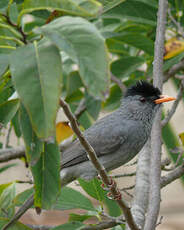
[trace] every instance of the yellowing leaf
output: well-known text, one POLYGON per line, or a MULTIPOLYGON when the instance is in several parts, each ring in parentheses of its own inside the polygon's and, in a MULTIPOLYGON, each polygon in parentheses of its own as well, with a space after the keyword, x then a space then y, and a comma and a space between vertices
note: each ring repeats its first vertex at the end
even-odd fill
POLYGON ((69 125, 68 126, 68 122, 58 122, 56 126, 56 137, 57 143, 59 143, 64 140, 68 138, 73 135, 73 131, 69 125))
POLYGON ((184 146, 184 133, 180 133, 179 136, 183 146, 184 146))
POLYGON ((165 60, 173 57, 184 51, 184 41, 181 41, 176 38, 171 38, 170 41, 169 39, 165 45, 165 53, 164 58, 165 60))

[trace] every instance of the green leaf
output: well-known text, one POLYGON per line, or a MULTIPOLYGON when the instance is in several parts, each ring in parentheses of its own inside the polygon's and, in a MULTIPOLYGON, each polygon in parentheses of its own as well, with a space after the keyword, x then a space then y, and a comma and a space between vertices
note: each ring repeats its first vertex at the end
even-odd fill
POLYGON ((83 86, 79 73, 76 71, 72 72, 67 76, 67 86, 66 84, 67 92, 67 96, 69 96, 73 94, 75 92, 81 87, 83 86))
POLYGON ((12 163, 14 164, 9 164, 2 167, 0 167, 0 173, 1 173, 12 167, 16 166, 18 164, 12 163))
POLYGON ((109 215, 112 216, 117 217, 121 215, 122 213, 122 212, 119 206, 115 200, 112 200, 107 197, 107 195, 105 195, 104 198, 104 202, 108 210, 109 215))
POLYGON ((80 222, 70 222, 72 223, 67 223, 56 227, 51 230, 78 230, 82 229, 83 226, 86 226, 80 222))
POLYGON ((7 69, 8 67, 9 61, 8 57, 9 59, 9 55, 7 54, 0 54, 0 76, 4 74, 4 73, 7 69))
POLYGON ((20 129, 19 116, 19 111, 17 111, 17 112, 13 118, 12 120, 12 124, 14 129, 14 131, 17 137, 20 138, 22 134, 20 129))
POLYGON ((130 57, 123 57, 111 63, 111 71, 116 77, 121 78, 127 77, 139 67, 145 62, 144 58, 138 57, 128 56, 130 57))
POLYGON ((56 203, 53 208, 59 210, 63 210, 76 209, 82 209, 86 210, 93 211, 95 210, 90 200, 82 194, 79 192, 69 187, 63 187, 61 190, 61 191, 56 203))
POLYGON ((129 54, 127 48, 124 47, 124 43, 123 45, 122 42, 117 40, 111 39, 107 39, 106 43, 108 47, 108 50, 113 53, 122 54, 120 55, 125 55, 129 56, 129 54))
POLYGON ((127 44, 134 47, 144 51, 150 55, 153 56, 154 50, 154 42, 152 40, 145 36, 141 34, 137 33, 127 32, 123 32, 122 34, 109 36, 115 40, 117 40, 122 42, 122 46, 123 44, 127 44))
POLYGON ((9 0, 1 0, 0 3, 0 11, 1 13, 5 13, 8 6, 9 0))
MULTIPOLYGON (((33 230, 27 226, 22 224, 23 223, 17 222, 14 224, 12 225, 14 226, 10 226, 12 227, 8 229, 12 230, 33 230)), ((0 218, 0 227, 2 230, 3 226, 5 226, 10 220, 11 219, 4 218, 0 218)))
POLYGON ((118 5, 111 10, 104 14, 103 17, 108 18, 117 18, 121 20, 126 18, 126 19, 140 23, 147 24, 154 26, 156 26, 156 20, 157 8, 150 5, 144 2, 143 2, 136 0, 127 0, 129 1, 125 1, 119 5, 118 5))
POLYGON ((116 85, 113 85, 110 89, 110 94, 108 98, 103 104, 103 108, 107 111, 112 111, 116 109, 120 106, 121 96, 122 98, 122 92, 120 88, 116 85))
POLYGON ((36 135, 31 125, 30 119, 26 110, 25 111, 25 107, 21 104, 19 114, 19 121, 25 144, 26 148, 26 156, 27 160, 31 167, 35 165, 36 163, 40 158, 42 152, 44 152, 44 144, 43 140, 41 141, 36 135))
POLYGON ((51 140, 50 143, 45 143, 44 148, 44 152, 42 152, 41 156, 37 163, 31 168, 33 174, 35 186, 34 203, 35 207, 40 207, 46 209, 50 209, 53 204, 54 203, 55 203, 59 193, 61 189, 60 180, 60 154, 58 146, 56 142, 51 140))
POLYGON ((79 119, 79 123, 86 129, 88 128, 93 124, 94 120, 95 119, 91 119, 93 118, 89 115, 88 111, 84 111, 80 117, 79 119))
POLYGON ((99 2, 101 2, 103 4, 104 8, 103 7, 103 12, 106 12, 111 9, 117 6, 121 3, 125 1, 126 0, 115 0, 111 1, 103 0, 99 0, 99 2))
POLYGON ((101 109, 101 100, 96 99, 88 94, 85 98, 86 98, 86 100, 85 105, 86 103, 86 108, 88 112, 93 118, 95 120, 97 119, 101 109))
POLYGON ((12 184, 11 184, 3 190, 0 196, 0 217, 7 217, 11 218, 14 214, 15 208, 13 204, 13 200, 15 197, 15 183, 14 183, 12 184))
POLYGON ((108 57, 104 39, 98 30, 93 24, 82 18, 77 17, 73 17, 65 16, 57 19, 50 23, 39 28, 35 31, 44 35, 50 39, 58 48, 68 54, 72 60, 78 64, 79 68, 79 73, 81 77, 83 83, 86 87, 90 94, 96 97, 103 97, 103 92, 107 89, 109 82, 109 78, 108 57))
POLYGON ((103 201, 104 199, 104 197, 106 193, 102 188, 101 185, 102 181, 101 183, 98 179, 95 178, 90 181, 86 181, 80 178, 78 180, 80 184, 80 185, 84 190, 84 191, 92 197, 100 201, 103 201))
POLYGON ((17 99, 13 100, 7 101, 1 104, 0 105, 0 124, 1 122, 4 126, 5 125, 13 118, 17 111, 19 106, 19 101, 20 100, 17 99))
POLYGON ((11 183, 4 184, 0 184, 0 197, 2 193, 8 186, 12 185, 12 183, 10 182, 11 183))
POLYGON ((11 22, 16 23, 17 22, 18 14, 19 14, 17 5, 14 1, 11 5, 10 3, 9 11, 9 15, 11 22))
POLYGON ((32 44, 19 48, 14 52, 12 54, 10 58, 10 67, 12 75, 12 79, 15 87, 28 113, 34 130, 37 136, 41 138, 47 138, 55 134, 55 122, 59 99, 61 91, 62 72, 61 71, 61 60, 59 52, 57 48, 52 44, 49 41, 43 40, 41 42, 32 44))
POLYGON ((13 201, 13 203, 16 205, 14 206, 19 206, 23 204, 34 192, 34 188, 29 188, 31 189, 28 189, 16 195, 16 196, 13 201))
POLYGON ((41 10, 45 9, 51 11, 55 10, 60 11, 61 11, 68 14, 77 15, 85 17, 92 17, 96 16, 100 13, 102 9, 102 5, 97 1, 93 0, 82 0, 84 1, 78 0, 46 0, 48 1, 42 0, 38 0, 40 1, 34 0, 25 0, 24 3, 24 8, 19 17, 20 17, 24 14, 26 14, 36 10, 41 10))

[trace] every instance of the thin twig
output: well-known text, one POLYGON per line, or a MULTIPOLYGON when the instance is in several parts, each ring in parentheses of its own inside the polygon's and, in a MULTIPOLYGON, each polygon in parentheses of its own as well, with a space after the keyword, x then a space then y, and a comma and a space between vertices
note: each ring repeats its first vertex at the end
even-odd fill
POLYGON ((75 114, 76 119, 78 120, 84 111, 86 110, 85 99, 82 99, 79 104, 79 105, 75 111, 74 116, 75 114))
MULTIPOLYGON (((116 186, 112 186, 112 182, 110 178, 109 178, 105 169, 104 166, 102 166, 98 159, 94 150, 87 140, 84 137, 79 128, 76 120, 71 111, 69 107, 65 102, 64 100, 60 99, 60 104, 69 120, 72 128, 75 133, 77 136, 81 144, 85 149, 87 153, 88 157, 91 161, 95 167, 98 173, 102 179, 104 183, 107 187, 109 187, 111 193, 115 200, 118 195, 119 197, 119 191, 116 186)), ((120 207, 123 211, 125 218, 128 224, 132 230, 138 230, 138 228, 134 220, 129 207, 122 199, 118 199, 117 202, 120 207)))
POLYGON ((120 224, 122 224, 122 222, 120 222, 118 223, 117 219, 113 219, 115 220, 106 221, 98 223, 98 224, 85 227, 81 228, 81 230, 97 230, 108 229, 116 226, 120 224))
POLYGON ((55 228, 54 226, 50 226, 36 225, 26 224, 26 226, 27 226, 33 230, 51 230, 55 228))
POLYGON ((132 172, 130 173, 118 174, 110 176, 113 178, 117 178, 126 177, 131 177, 136 175, 136 172, 132 172))
POLYGON ((179 22, 176 21, 174 17, 173 17, 171 13, 171 9, 169 7, 168 10, 168 15, 172 22, 173 22, 177 29, 178 34, 180 34, 184 39, 184 32, 182 27, 179 22))
POLYGON ((123 84, 121 80, 116 77, 111 73, 111 81, 112 81, 118 85, 122 92, 124 94, 126 90, 126 86, 123 84))
POLYGON ((175 180, 179 178, 184 175, 184 166, 182 165, 179 166, 167 174, 161 177, 161 188, 162 188, 173 182, 175 180))
POLYGON ((168 123, 174 114, 177 108, 179 103, 182 98, 184 89, 184 80, 182 80, 180 86, 176 99, 173 104, 171 109, 170 110, 167 114, 167 115, 161 123, 162 127, 164 127, 167 123, 168 125, 168 123))

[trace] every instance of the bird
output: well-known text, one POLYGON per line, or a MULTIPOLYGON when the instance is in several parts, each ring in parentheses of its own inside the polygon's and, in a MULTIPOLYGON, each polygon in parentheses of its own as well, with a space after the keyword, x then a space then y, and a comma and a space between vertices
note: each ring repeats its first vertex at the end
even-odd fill
MULTIPOLYGON (((143 147, 150 135, 153 122, 155 115, 162 103, 169 101, 175 100, 175 98, 166 95, 162 95, 159 89, 146 81, 141 80, 136 82, 136 83, 128 88, 124 96, 118 109, 110 114, 100 119, 96 122, 84 132, 84 136, 94 149, 100 162, 105 168, 108 171, 118 168, 134 158, 143 147)), ((78 139, 74 140, 68 148, 61 153, 61 168, 60 172, 61 184, 63 186, 79 178, 86 180, 90 180, 97 176, 97 171, 89 159, 83 147, 78 139)))

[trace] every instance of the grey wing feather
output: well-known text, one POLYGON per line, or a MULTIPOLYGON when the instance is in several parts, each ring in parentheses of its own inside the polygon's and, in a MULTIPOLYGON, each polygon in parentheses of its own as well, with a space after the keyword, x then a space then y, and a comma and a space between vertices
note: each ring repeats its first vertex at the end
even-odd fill
MULTIPOLYGON (((107 116, 103 119, 100 120, 96 123, 90 128, 84 132, 84 135, 94 149, 98 157, 108 154, 112 153, 119 149, 120 147, 124 142, 126 138, 126 134, 119 126, 118 120, 119 120, 116 116, 111 114, 111 115, 107 116)), ((63 168, 75 165, 79 163, 81 163, 88 160, 88 158, 83 147, 78 140, 75 140, 71 145, 71 146, 62 153, 61 166, 63 168)))

